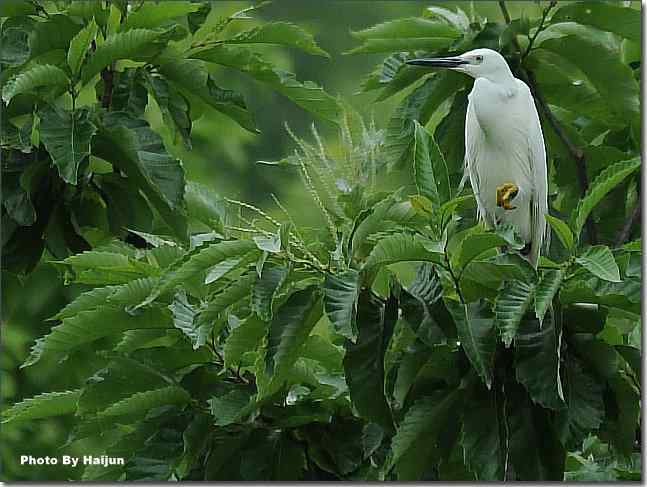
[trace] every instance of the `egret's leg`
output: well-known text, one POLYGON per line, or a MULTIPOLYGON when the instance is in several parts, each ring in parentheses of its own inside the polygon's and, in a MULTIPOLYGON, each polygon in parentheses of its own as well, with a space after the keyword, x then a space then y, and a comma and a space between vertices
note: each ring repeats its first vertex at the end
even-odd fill
POLYGON ((510 202, 518 195, 519 191, 518 186, 513 183, 506 183, 502 185, 497 187, 496 192, 496 198, 497 206, 505 209, 506 210, 512 210, 517 208, 512 206, 511 206, 510 202))

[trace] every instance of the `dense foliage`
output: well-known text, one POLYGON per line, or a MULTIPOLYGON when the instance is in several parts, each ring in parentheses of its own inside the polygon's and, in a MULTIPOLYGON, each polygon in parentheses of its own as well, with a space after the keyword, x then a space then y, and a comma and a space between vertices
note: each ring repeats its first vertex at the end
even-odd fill
POLYGON ((88 453, 125 457, 126 466, 85 468, 84 480, 331 480, 538 480, 639 478, 641 240, 638 222, 640 153, 639 67, 640 12, 615 2, 542 3, 543 16, 513 19, 500 1, 504 22, 494 23, 471 13, 431 6, 419 17, 391 21, 354 33, 361 44, 348 54, 383 53, 389 55, 361 85, 383 100, 407 90, 385 129, 379 129, 317 86, 277 69, 252 48, 263 43, 294 47, 314 55, 326 55, 307 32, 293 24, 275 21, 228 37, 226 25, 244 20, 253 9, 219 19, 205 3, 67 3, 55 12, 28 1, 5 4, 3 28, 3 271, 29 271, 47 253, 67 282, 85 286, 84 292, 53 316, 52 330, 35 342, 24 368, 45 361, 68 361, 91 352, 81 366, 86 379, 77 390, 43 392, 3 411, 9 424, 74 413, 67 446, 87 441, 88 453), (404 64, 409 57, 461 52, 474 47, 490 47, 504 52, 517 76, 529 82, 540 111, 549 152, 552 243, 535 270, 517 253, 522 245, 511 226, 488 230, 476 221, 472 191, 462 187, 463 127, 470 80, 454 73, 432 73, 404 64), (216 85, 207 68, 211 62, 240 70, 340 128, 338 142, 329 145, 314 128, 308 141, 294 136, 295 151, 273 165, 298 174, 323 224, 307 226, 295 222, 298 211, 275 200, 275 212, 217 195, 184 177, 182 163, 169 154, 146 116, 154 109, 175 141, 190 146, 196 98, 254 131, 254 124, 240 95, 216 85), (397 168, 410 174, 412 184, 392 193, 379 190, 378 180, 397 168))

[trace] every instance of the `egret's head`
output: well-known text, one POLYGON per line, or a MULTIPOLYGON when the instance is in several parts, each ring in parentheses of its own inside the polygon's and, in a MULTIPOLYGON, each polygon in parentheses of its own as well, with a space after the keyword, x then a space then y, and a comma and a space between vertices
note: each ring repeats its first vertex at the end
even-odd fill
POLYGON ((455 57, 420 59, 414 59, 407 61, 407 64, 421 66, 446 68, 465 73, 475 78, 487 78, 495 81, 502 78, 512 76, 507 63, 502 55, 493 50, 485 48, 481 48, 469 51, 461 55, 455 57))

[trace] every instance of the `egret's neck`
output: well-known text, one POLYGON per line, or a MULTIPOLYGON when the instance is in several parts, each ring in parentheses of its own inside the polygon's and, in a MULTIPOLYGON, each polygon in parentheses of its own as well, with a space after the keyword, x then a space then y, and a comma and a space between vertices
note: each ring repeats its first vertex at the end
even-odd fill
POLYGON ((516 85, 516 80, 509 68, 506 65, 506 69, 500 69, 496 71, 490 72, 477 77, 477 78, 482 77, 487 79, 491 82, 501 86, 505 88, 513 89, 516 85))

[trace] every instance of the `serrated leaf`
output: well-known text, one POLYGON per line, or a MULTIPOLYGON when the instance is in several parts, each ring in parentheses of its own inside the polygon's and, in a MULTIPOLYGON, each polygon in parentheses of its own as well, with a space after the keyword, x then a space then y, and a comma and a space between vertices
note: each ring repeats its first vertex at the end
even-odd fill
POLYGON ((357 324, 359 332, 356 343, 346 341, 346 354, 344 358, 343 365, 352 403, 363 418, 378 423, 389 432, 393 427, 393 421, 390 408, 384 393, 384 354, 392 333, 394 324, 397 319, 397 303, 393 309, 394 302, 390 299, 386 307, 372 292, 366 291, 359 295, 357 310, 357 324))
POLYGON ((533 401, 548 409, 560 409, 564 407, 564 402, 560 374, 559 340, 552 317, 548 317, 541 327, 538 321, 530 319, 522 321, 515 336, 515 365, 517 381, 524 385, 533 401))
POLYGON ((160 27, 169 21, 177 18, 186 16, 199 10, 202 5, 186 1, 165 1, 163 5, 152 3, 144 3, 136 10, 130 12, 125 22, 121 27, 121 31, 127 31, 133 29, 150 29, 160 27))
POLYGON ((525 481, 536 480, 559 482, 563 481, 566 452, 557 435, 552 423, 549 411, 532 405, 522 386, 514 383, 505 386, 505 407, 504 412, 507 422, 507 431, 509 459, 515 473, 515 478, 525 481))
POLYGON ((204 284, 210 284, 216 281, 240 265, 243 259, 240 257, 234 257, 223 261, 210 268, 205 278, 204 284))
POLYGON ((310 54, 327 57, 331 57, 317 45, 312 35, 297 25, 287 22, 270 22, 249 30, 241 32, 230 38, 223 40, 227 44, 272 44, 298 48, 310 54))
POLYGON ((551 304, 555 296, 559 290, 565 273, 559 269, 551 269, 545 271, 538 283, 535 292, 535 313, 540 322, 543 322, 544 317, 548 308, 551 304))
POLYGON ((553 216, 546 214, 545 217, 550 226, 566 249, 570 251, 574 248, 574 236, 571 230, 565 222, 553 216))
POLYGON ((177 292, 172 303, 168 308, 171 312, 173 317, 173 323, 175 327, 182 331, 190 340, 194 349, 196 349, 205 344, 211 330, 210 323, 198 323, 197 318, 199 311, 189 303, 184 290, 177 292))
POLYGON ((193 123, 190 116, 190 104, 186 97, 168 83, 165 78, 146 73, 146 85, 148 92, 152 95, 159 107, 165 124, 171 130, 174 142, 182 142, 187 149, 191 149, 192 147, 190 136, 193 123))
POLYGON ((104 68, 113 62, 122 59, 129 59, 135 61, 145 61, 149 60, 161 52, 173 35, 173 30, 162 31, 143 29, 133 29, 126 32, 119 32, 108 36, 103 44, 98 45, 96 50, 89 57, 81 72, 83 83, 87 83, 104 68))
POLYGON ((224 361, 226 367, 233 367, 238 365, 244 353, 256 350, 263 337, 267 334, 268 324, 259 318, 255 314, 251 314, 235 328, 231 331, 224 344, 224 361))
POLYGON ((636 42, 640 42, 640 11, 620 4, 590 1, 584 1, 571 4, 566 4, 560 7, 553 15, 551 19, 551 23, 563 22, 577 22, 585 25, 589 25, 598 29, 613 32, 636 42))
POLYGON ((496 325, 498 330, 505 345, 509 347, 516 335, 520 324, 533 299, 535 288, 535 284, 516 280, 514 281, 508 281, 498 295, 495 303, 496 325))
POLYGON ((482 254, 490 250, 509 244, 509 241, 504 238, 500 235, 490 232, 480 232, 467 235, 461 242, 452 258, 452 265, 462 269, 466 267, 471 262, 482 254))
POLYGON ((244 72, 256 80, 266 84, 279 93, 285 96, 304 109, 324 119, 337 124, 341 113, 341 108, 337 99, 325 92, 321 87, 310 81, 299 82, 294 74, 277 68, 257 54, 246 49, 229 46, 219 46, 194 53, 192 57, 221 65, 244 72))
MULTIPOLYGON (((406 413, 392 441, 392 464, 396 465, 406 460, 407 456, 416 457, 416 450, 423 448, 428 452, 433 451, 432 445, 436 445, 439 437, 451 416, 455 413, 457 404, 462 396, 462 391, 457 389, 450 392, 422 398, 415 402, 406 413)), ((429 467, 428 463, 426 466, 421 465, 415 470, 425 472, 429 467)), ((400 478, 400 480, 422 480, 419 478, 400 478)), ((425 457, 425 464, 429 459, 425 457)))
POLYGON ((377 243, 364 263, 364 268, 370 268, 382 265, 386 265, 398 262, 411 261, 423 261, 438 262, 442 261, 442 254, 429 251, 424 246, 425 240, 420 237, 407 234, 395 234, 383 238, 377 243))
POLYGON ((461 438, 461 443, 463 450, 466 467, 475 475, 477 481, 504 481, 505 455, 505 444, 500 429, 499 412, 496 395, 480 387, 473 387, 466 399, 466 403, 470 406, 465 408, 461 438))
POLYGON ((324 308, 329 319, 336 333, 338 333, 356 343, 358 330, 356 322, 357 308, 357 302, 359 294, 359 273, 351 269, 339 275, 326 274, 323 291, 324 291, 324 308))
POLYGON ((569 356, 565 363, 564 370, 565 383, 564 388, 564 399, 568 408, 558 413, 557 422, 561 439, 565 445, 580 443, 590 432, 598 429, 604 419, 605 411, 603 396, 604 388, 602 384, 586 370, 580 360, 573 356, 569 356))
POLYGON ((182 262, 176 267, 171 268, 161 279, 159 285, 155 287, 151 293, 139 306, 140 307, 152 303, 157 297, 194 276, 206 271, 209 268, 230 258, 244 256, 250 253, 257 253, 254 243, 250 241, 225 241, 214 243, 200 249, 186 260, 182 262))
POLYGON ((261 275, 252 288, 251 303, 251 308, 263 321, 271 321, 273 312, 273 302, 275 297, 288 275, 288 269, 283 266, 275 266, 265 265, 262 270, 261 275))
POLYGON ((253 408, 253 401, 251 404, 252 393, 250 390, 240 389, 235 389, 221 396, 212 398, 208 400, 210 411, 214 419, 214 423, 218 426, 226 426, 236 422, 246 415, 249 411, 251 405, 253 408))
MULTIPOLYGON (((267 351, 265 357, 265 372, 270 375, 270 382, 267 388, 268 392, 279 386, 286 380, 286 375, 296 360, 303 344, 314 326, 321 316, 321 309, 318 297, 313 286, 304 290, 293 293, 281 307, 275 312, 269 327, 269 332, 267 338, 267 351)), ((266 395, 261 386, 261 396, 266 395)))
POLYGON ((621 282, 619 269, 611 251, 607 246, 599 245, 585 249, 587 250, 576 258, 576 262, 594 275, 604 280, 612 282, 621 282))
POLYGON ((495 318, 483 302, 462 304, 446 299, 446 304, 454 319, 460 343, 472 365, 487 388, 491 388, 493 376, 494 360, 496 345, 495 318))
POLYGON ((90 155, 91 140, 96 132, 96 127, 90 120, 90 113, 85 110, 78 110, 74 112, 69 112, 53 108, 49 108, 39 112, 40 122, 40 138, 50 154, 62 179, 69 183, 76 185, 79 166, 86 157, 90 155))
POLYGON ((242 127, 254 133, 258 132, 252 116, 248 110, 244 97, 239 92, 221 88, 210 75, 204 62, 194 59, 183 59, 166 62, 160 67, 160 72, 189 98, 195 97, 215 109, 229 117, 242 127))
POLYGON ((36 340, 29 356, 21 367, 25 367, 35 364, 44 356, 63 357, 85 345, 104 337, 114 335, 129 330, 137 329, 168 328, 172 327, 171 317, 168 311, 155 308, 150 308, 134 315, 127 313, 123 306, 105 305, 86 311, 81 311, 71 317, 64 319, 62 323, 52 328, 50 333, 36 340))
POLYGON ((50 64, 38 64, 22 72, 15 77, 6 82, 2 90, 2 99, 7 105, 15 95, 34 92, 37 88, 46 87, 56 88, 59 94, 67 88, 69 84, 69 80, 66 73, 58 67, 50 64))
MULTIPOLYGON (((138 417, 143 416, 151 410, 159 407, 171 405, 182 405, 188 403, 191 395, 184 389, 174 385, 158 389, 139 392, 123 399, 111 405, 97 414, 101 418, 116 417, 119 422, 119 417, 130 416, 138 417)), ((135 417, 129 420, 136 421, 135 417)))
POLYGON ((109 112, 103 119, 99 132, 94 138, 92 146, 92 153, 109 162, 124 172, 144 193, 152 205, 160 214, 164 221, 182 240, 186 240, 186 217, 184 209, 185 176, 182 163, 167 152, 160 137, 154 133, 146 121, 136 118, 125 112, 109 112))
POLYGON ((76 405, 82 390, 71 390, 62 392, 51 392, 40 394, 17 403, 2 412, 2 423, 6 423, 16 421, 32 420, 73 413, 76 409, 76 405))
POLYGON ((454 27, 444 22, 416 17, 410 17, 386 22, 361 31, 353 32, 353 36, 363 41, 362 45, 349 51, 347 54, 421 50, 431 51, 449 46, 453 41, 462 35, 454 27))
POLYGON ((413 166, 414 180, 419 194, 424 196, 431 201, 434 213, 438 212, 441 205, 449 199, 450 195, 450 186, 446 163, 434 139, 418 121, 414 120, 414 137, 412 153, 413 157, 413 166))
POLYGON ((204 309, 200 311, 199 324, 208 323, 218 323, 222 326, 226 318, 225 314, 228 308, 235 305, 245 299, 249 299, 255 278, 253 274, 249 273, 242 276, 234 282, 227 286, 220 292, 211 298, 207 303, 204 309))
POLYGON ((81 66, 90 47, 97 34, 98 27, 94 19, 77 33, 75 37, 71 40, 67 55, 67 62, 73 76, 77 76, 80 72, 81 66))
MULTIPOLYGON (((412 145, 415 126, 414 119, 424 126, 439 107, 457 91, 463 87, 464 79, 455 73, 440 73, 426 79, 425 82, 408 94, 398 106, 388 122, 385 139, 384 150, 385 156, 391 165, 397 166, 408 160, 412 145)), ((462 120, 464 127, 464 116, 462 120)))
POLYGON ((640 168, 641 164, 640 158, 635 158, 629 160, 616 163, 604 169, 595 179, 590 185, 585 195, 579 202, 573 213, 571 226, 578 237, 582 229, 591 212, 604 197, 627 177, 640 168))

